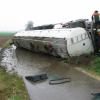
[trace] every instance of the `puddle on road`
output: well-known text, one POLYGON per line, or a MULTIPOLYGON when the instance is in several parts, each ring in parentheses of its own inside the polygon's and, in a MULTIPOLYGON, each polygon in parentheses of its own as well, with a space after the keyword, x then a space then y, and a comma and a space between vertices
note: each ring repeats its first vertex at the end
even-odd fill
POLYGON ((99 90, 100 88, 99 82, 90 78, 87 76, 77 71, 70 66, 66 64, 65 64, 58 58, 57 58, 50 56, 42 54, 36 54, 32 52, 22 49, 17 48, 16 50, 14 47, 10 47, 10 48, 4 50, 2 53, 1 65, 7 67, 8 70, 14 71, 16 72, 23 77, 29 75, 36 75, 42 73, 47 73, 49 78, 50 77, 57 75, 66 77, 66 76, 70 77, 72 81, 68 83, 64 84, 54 85, 49 85, 49 80, 43 82, 38 84, 33 84, 28 81, 24 78, 24 81, 29 93, 31 100, 92 100, 92 97, 91 92, 99 90))

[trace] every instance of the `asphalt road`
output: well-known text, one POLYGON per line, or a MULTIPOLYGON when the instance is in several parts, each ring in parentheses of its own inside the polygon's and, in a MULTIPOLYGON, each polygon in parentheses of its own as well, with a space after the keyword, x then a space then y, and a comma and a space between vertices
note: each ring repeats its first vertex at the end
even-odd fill
MULTIPOLYGON (((7 54, 10 52, 10 59, 11 57, 11 51, 13 56, 11 61, 10 61, 10 65, 16 66, 14 68, 18 73, 20 75, 23 77, 25 84, 29 94, 31 100, 93 100, 93 95, 92 97, 91 93, 100 91, 100 82, 96 81, 98 80, 93 79, 78 71, 74 69, 74 67, 68 64, 66 64, 59 58, 57 58, 50 56, 42 54, 38 54, 22 49, 14 49, 14 51, 12 50, 8 50, 7 54), (25 76, 41 74, 41 73, 45 73, 48 75, 48 79, 45 81, 37 83, 32 83, 29 81, 25 79, 25 76), (69 77, 71 78, 71 82, 64 83, 62 84, 54 85, 50 85, 49 82, 50 78, 51 79, 57 77, 69 77), (11 63, 12 61, 13 63, 12 65, 11 63), (14 63, 13 61, 14 59, 14 63)), ((9 59, 9 56, 7 55, 6 57, 6 52, 5 55, 6 60, 9 59)), ((4 64, 7 65, 7 64, 8 63, 4 64)))

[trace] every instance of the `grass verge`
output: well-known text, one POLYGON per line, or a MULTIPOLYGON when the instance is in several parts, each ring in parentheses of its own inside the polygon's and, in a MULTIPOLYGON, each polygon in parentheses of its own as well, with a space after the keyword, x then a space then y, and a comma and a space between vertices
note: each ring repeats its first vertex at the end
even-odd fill
POLYGON ((29 100, 27 91, 26 90, 23 82, 22 79, 15 74, 11 74, 7 73, 4 69, 0 68, 0 100, 29 100))
POLYGON ((9 40, 10 42, 12 37, 13 39, 13 37, 16 32, 0 32, 0 47, 3 48, 7 47, 9 40))
MULTIPOLYGON (((95 55, 91 55, 89 56, 84 59, 83 59, 81 64, 78 64, 78 68, 82 70, 82 69, 88 72, 89 73, 99 76, 100 76, 100 57, 95 55)), ((79 60, 80 60, 80 59, 79 58, 79 60)))
POLYGON ((8 39, 3 45, 2 48, 6 48, 9 47, 12 42, 12 39, 8 39))
MULTIPOLYGON (((90 61, 86 64, 77 64, 79 65, 75 67, 75 69, 93 78, 99 81, 100 81, 100 57, 94 55, 90 55, 92 56, 89 56, 88 60, 89 59, 88 61, 90 61)), ((84 61, 83 60, 83 62, 84 62, 84 61)))
MULTIPOLYGON (((4 70, 4 69, 0 67, 0 100, 29 100, 29 98, 26 88, 25 89, 24 82, 23 83, 22 78, 19 77, 15 74, 10 74, 5 71, 7 70, 4 70)), ((14 34, 15 33, 4 32, 0 32, 0 37, 1 35, 0 42, 1 43, 0 46, 3 48, 9 47, 10 43, 12 42, 11 39, 14 34)))
POLYGON ((93 57, 95 58, 91 61, 89 66, 85 68, 87 69, 85 70, 88 70, 97 74, 98 75, 100 75, 100 57, 96 56, 93 57))

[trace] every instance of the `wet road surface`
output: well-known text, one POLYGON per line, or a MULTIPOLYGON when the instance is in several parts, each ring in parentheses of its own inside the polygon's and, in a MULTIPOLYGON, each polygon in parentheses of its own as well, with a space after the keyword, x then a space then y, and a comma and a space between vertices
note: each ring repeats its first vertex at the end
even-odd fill
MULTIPOLYGON (((14 51, 9 50, 7 51, 10 51, 10 58, 9 55, 4 57, 7 59, 7 57, 13 60, 10 61, 14 63, 12 65, 10 62, 10 65, 14 66, 14 68, 18 73, 20 75, 23 77, 25 84, 29 94, 31 100, 92 100, 93 96, 90 94, 93 92, 99 91, 100 89, 100 82, 91 78, 76 70, 70 65, 63 63, 63 61, 61 59, 46 55, 42 54, 38 54, 22 49, 14 49, 14 51), (40 74, 42 73, 47 73, 49 79, 48 78, 48 80, 35 84, 32 83, 24 78, 25 76, 30 75, 35 75, 40 74), (50 77, 51 78, 57 76, 66 77, 70 77, 71 78, 71 82, 66 83, 57 85, 49 85, 49 81, 50 77), (11 51, 13 56, 14 55, 13 59, 11 56, 11 51)), ((5 63, 3 62, 2 62, 3 64, 5 63)), ((7 66, 7 63, 6 64, 7 66)))

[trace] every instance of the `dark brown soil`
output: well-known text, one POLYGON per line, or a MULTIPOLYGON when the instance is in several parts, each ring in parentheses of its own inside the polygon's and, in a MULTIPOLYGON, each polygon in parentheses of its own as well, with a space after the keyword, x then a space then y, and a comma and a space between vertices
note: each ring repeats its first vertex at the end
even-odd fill
POLYGON ((4 36, 0 36, 0 47, 2 47, 10 38, 11 37, 4 36))
POLYGON ((82 55, 78 57, 74 57, 68 58, 68 61, 66 61, 70 64, 74 64, 75 66, 75 64, 82 65, 89 65, 91 61, 93 58, 93 54, 91 55, 82 55))

